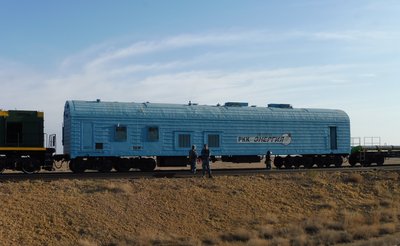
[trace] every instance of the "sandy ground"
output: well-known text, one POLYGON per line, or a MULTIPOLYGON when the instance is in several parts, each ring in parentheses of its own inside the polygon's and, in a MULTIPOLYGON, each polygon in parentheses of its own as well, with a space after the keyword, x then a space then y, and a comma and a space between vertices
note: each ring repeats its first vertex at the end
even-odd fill
POLYGON ((348 174, 311 172, 299 174, 272 174, 264 176, 228 177, 175 179, 152 179, 100 181, 63 180, 47 182, 41 181, 8 182, 0 183, 0 235, 2 245, 182 245, 328 245, 348 243, 358 245, 391 245, 400 244, 400 201, 399 172, 372 171, 348 174))

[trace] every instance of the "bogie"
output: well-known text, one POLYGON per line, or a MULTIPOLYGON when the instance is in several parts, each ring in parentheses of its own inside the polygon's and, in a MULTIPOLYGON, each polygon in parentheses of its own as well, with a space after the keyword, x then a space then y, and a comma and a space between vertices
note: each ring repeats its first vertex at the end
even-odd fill
POLYGON ((274 165, 275 165, 277 169, 281 169, 283 165, 283 158, 279 156, 275 157, 274 161, 274 165))
POLYGON ((115 161, 114 165, 114 169, 118 172, 128 172, 130 170, 132 166, 132 162, 130 158, 117 158, 115 161))
POLYGON ((156 160, 152 158, 140 158, 135 161, 135 163, 136 167, 142 171, 147 172, 153 171, 156 167, 156 160))
POLYGON ((355 152, 357 153, 352 153, 349 157, 349 163, 351 166, 355 166, 358 163, 360 163, 360 165, 366 167, 370 166, 375 163, 376 165, 381 166, 383 165, 385 160, 385 156, 381 153, 377 152, 355 152))
POLYGON ((280 156, 276 156, 274 160, 274 165, 279 169, 283 167, 287 169, 293 168, 298 168, 302 167, 307 168, 311 168, 315 165, 320 168, 327 167, 331 167, 329 166, 334 165, 335 167, 339 167, 343 164, 343 159, 341 155, 333 155, 329 156, 288 156, 284 157, 280 156))

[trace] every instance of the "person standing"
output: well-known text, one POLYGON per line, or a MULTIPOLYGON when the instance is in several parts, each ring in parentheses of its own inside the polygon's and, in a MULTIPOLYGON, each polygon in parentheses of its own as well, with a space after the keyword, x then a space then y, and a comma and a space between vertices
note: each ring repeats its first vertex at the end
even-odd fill
POLYGON ((198 157, 198 155, 196 151, 196 146, 194 145, 192 145, 192 147, 190 151, 189 152, 189 160, 191 168, 191 172, 194 174, 196 174, 196 165, 198 157))
POLYGON ((205 173, 206 169, 209 177, 210 178, 212 178, 210 166, 209 160, 210 162, 210 151, 207 144, 204 144, 204 146, 201 152, 202 168, 202 174, 204 178, 205 173))
POLYGON ((266 168, 267 169, 271 169, 272 160, 271 159, 271 152, 268 150, 266 154, 265 160, 266 168))

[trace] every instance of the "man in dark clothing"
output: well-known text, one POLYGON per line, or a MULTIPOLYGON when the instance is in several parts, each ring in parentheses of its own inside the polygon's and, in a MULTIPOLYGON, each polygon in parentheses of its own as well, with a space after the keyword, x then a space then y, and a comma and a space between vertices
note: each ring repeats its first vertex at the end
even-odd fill
POLYGON ((268 150, 266 154, 265 160, 266 168, 267 169, 271 169, 272 160, 271 159, 271 152, 268 150))
POLYGON ((212 177, 211 172, 209 161, 210 159, 210 151, 207 144, 204 144, 204 146, 201 152, 202 166, 202 174, 204 178, 205 172, 207 169, 207 172, 210 179, 212 177))
POLYGON ((196 174, 196 164, 198 156, 198 155, 196 151, 196 146, 194 145, 192 145, 192 149, 189 152, 189 160, 191 167, 191 172, 194 174, 196 174))

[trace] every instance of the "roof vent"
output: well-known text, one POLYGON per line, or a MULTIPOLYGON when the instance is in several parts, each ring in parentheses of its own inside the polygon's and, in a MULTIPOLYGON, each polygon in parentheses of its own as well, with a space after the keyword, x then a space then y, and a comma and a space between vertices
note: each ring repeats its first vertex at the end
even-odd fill
POLYGON ((248 105, 248 103, 244 102, 226 102, 224 106, 229 107, 247 107, 248 105))
POLYGON ((101 99, 96 99, 97 104, 98 103, 101 102, 101 99))
POLYGON ((293 109, 293 106, 290 104, 268 104, 268 107, 271 108, 276 108, 289 109, 293 109))

